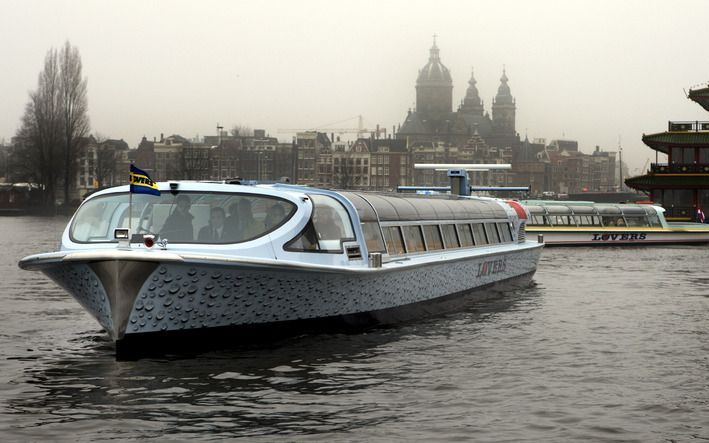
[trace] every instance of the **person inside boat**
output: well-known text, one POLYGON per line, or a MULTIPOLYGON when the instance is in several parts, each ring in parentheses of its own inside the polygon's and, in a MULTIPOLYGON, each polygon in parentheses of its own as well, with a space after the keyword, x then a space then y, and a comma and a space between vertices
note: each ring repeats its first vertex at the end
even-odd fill
POLYGON ((160 236, 164 239, 170 240, 174 242, 189 241, 193 241, 194 237, 194 230, 192 221, 194 217, 190 212, 191 201, 188 195, 178 195, 175 201, 175 208, 167 218, 160 232, 160 236))
POLYGON ((324 206, 320 206, 315 208, 313 219, 315 229, 320 240, 340 240, 343 236, 343 231, 339 217, 336 217, 332 208, 324 206))
POLYGON ((255 220, 253 216, 251 201, 244 198, 239 201, 236 209, 236 213, 229 225, 229 230, 233 229, 234 235, 236 241, 244 241, 255 237, 262 233, 264 229, 262 224, 255 220))
POLYGON ((286 215, 283 206, 275 202, 268 210, 266 216, 264 220, 264 225, 266 230, 270 230, 277 225, 282 222, 286 215))
POLYGON ((228 215, 225 222, 226 225, 236 227, 238 224, 238 201, 235 201, 228 206, 228 215))
POLYGON ((225 241, 229 235, 227 228, 226 230, 225 221, 226 217, 224 209, 219 206, 211 207, 210 214, 209 224, 200 229, 198 236, 198 241, 208 243, 214 242, 217 243, 225 241))
POLYGON ((625 222, 623 218, 624 217, 618 217, 615 223, 615 226, 625 226, 625 222))

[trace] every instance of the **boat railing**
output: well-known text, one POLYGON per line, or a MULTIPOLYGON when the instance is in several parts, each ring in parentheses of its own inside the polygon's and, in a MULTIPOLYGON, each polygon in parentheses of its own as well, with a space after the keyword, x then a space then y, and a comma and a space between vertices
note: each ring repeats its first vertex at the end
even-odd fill
POLYGON ((709 122, 705 121, 668 121, 668 132, 692 132, 709 131, 709 122))
POLYGON ((688 173, 709 173, 709 163, 693 163, 689 164, 685 163, 652 163, 651 166, 650 172, 657 174, 665 174, 688 173))

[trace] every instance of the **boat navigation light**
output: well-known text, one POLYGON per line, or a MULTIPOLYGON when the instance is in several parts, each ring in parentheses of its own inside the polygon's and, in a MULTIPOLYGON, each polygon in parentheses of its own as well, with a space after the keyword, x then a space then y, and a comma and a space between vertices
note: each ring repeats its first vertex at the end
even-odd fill
POLYGON ((155 236, 151 234, 147 234, 143 236, 143 242, 146 248, 152 248, 155 244, 155 236))

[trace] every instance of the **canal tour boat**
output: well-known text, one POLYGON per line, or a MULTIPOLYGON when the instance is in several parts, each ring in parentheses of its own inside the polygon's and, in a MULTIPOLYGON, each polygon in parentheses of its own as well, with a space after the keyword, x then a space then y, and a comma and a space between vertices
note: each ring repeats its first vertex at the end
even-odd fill
POLYGON ((543 235, 543 242, 548 245, 642 245, 675 244, 709 243, 709 225, 700 223, 672 223, 665 220, 663 207, 647 204, 612 204, 575 201, 557 201, 530 200, 521 202, 529 211, 531 216, 527 224, 527 231, 530 235, 534 234, 543 235))
POLYGON ((63 233, 59 251, 28 256, 19 262, 21 269, 42 271, 67 291, 99 322, 116 344, 117 353, 128 352, 158 338, 162 341, 171 336, 214 332, 226 340, 254 337, 271 330, 317 331, 333 327, 358 328, 404 321, 461 307, 461 299, 479 298, 509 287, 526 284, 534 274, 543 244, 525 240, 525 222, 528 214, 520 205, 487 198, 452 196, 423 196, 325 190, 284 184, 254 185, 207 182, 168 182, 155 184, 161 195, 131 194, 127 185, 91 194, 80 206, 63 233))

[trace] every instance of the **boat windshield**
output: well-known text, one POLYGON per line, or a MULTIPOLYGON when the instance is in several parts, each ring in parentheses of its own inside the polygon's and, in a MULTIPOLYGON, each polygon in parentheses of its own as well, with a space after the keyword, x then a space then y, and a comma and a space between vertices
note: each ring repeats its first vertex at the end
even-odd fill
POLYGON ((260 237, 276 229, 290 219, 296 209, 295 204, 280 198, 262 195, 231 193, 181 192, 177 195, 165 192, 160 196, 134 194, 129 209, 129 193, 108 194, 87 200, 78 210, 71 225, 70 234, 72 241, 80 243, 97 243, 114 242, 114 228, 131 228, 131 234, 153 234, 172 243, 198 243, 219 244, 244 242, 260 237))

